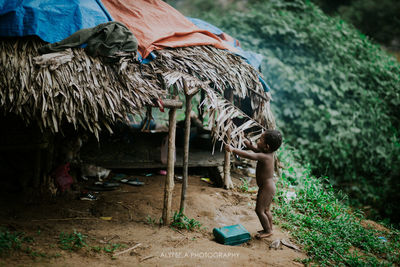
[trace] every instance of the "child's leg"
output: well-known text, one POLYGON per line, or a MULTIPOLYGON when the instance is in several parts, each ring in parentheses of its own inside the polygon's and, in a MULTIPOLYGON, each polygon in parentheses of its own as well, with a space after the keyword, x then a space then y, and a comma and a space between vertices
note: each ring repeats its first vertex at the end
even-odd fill
POLYGON ((264 238, 272 235, 272 214, 270 210, 270 206, 272 202, 276 189, 275 184, 272 179, 268 179, 264 184, 263 188, 260 188, 257 197, 256 212, 258 216, 263 227, 264 231, 259 232, 258 237, 260 238, 264 238))
POLYGON ((270 221, 267 215, 266 211, 269 207, 272 199, 270 197, 270 193, 268 189, 269 188, 260 188, 258 192, 256 206, 256 213, 264 230, 259 234, 270 234, 272 230, 271 228, 270 221))
POLYGON ((270 211, 270 206, 272 202, 274 196, 276 192, 276 186, 273 180, 274 179, 269 179, 267 183, 266 184, 268 187, 270 191, 270 200, 269 204, 266 209, 265 211, 269 220, 270 226, 272 232, 273 226, 273 222, 272 224, 273 219, 271 209, 270 211))
POLYGON ((265 212, 268 218, 271 231, 273 231, 272 214, 270 210, 270 209, 266 210, 265 212))

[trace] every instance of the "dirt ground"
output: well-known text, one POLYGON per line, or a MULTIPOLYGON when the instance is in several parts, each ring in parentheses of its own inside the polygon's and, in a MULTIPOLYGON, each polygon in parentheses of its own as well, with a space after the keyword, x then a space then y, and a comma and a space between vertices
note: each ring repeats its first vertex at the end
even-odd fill
MULTIPOLYGON (((162 227, 150 221, 158 221, 162 214, 165 176, 159 174, 148 177, 136 174, 132 176, 146 183, 142 186, 123 185, 114 191, 99 192, 95 201, 82 200, 70 196, 60 197, 46 203, 28 204, 9 198, 2 197, 0 215, 0 226, 15 231, 23 232, 35 240, 28 245, 34 251, 45 255, 33 257, 22 251, 13 252, 0 259, 0 266, 218 266, 303 266, 297 261, 307 255, 284 246, 277 250, 268 248, 271 242, 278 239, 290 240, 290 235, 275 226, 273 236, 264 240, 251 239, 248 243, 237 246, 228 246, 219 244, 213 239, 212 228, 241 223, 253 236, 261 227, 254 211, 255 201, 255 194, 242 193, 237 190, 227 190, 215 187, 202 181, 200 175, 190 175, 185 214, 202 223, 202 229, 194 231, 181 230, 177 231, 169 227, 162 227), (139 244, 135 250, 115 256, 105 252, 96 252, 92 249, 84 248, 77 251, 69 251, 60 249, 58 244, 60 232, 71 233, 75 230, 87 236, 87 242, 90 247, 103 247, 109 244, 119 244, 124 245, 113 252, 115 254, 139 244)), ((173 211, 178 210, 180 201, 181 184, 176 182, 173 201, 173 211)), ((239 184, 239 180, 234 177, 234 183, 239 184)))

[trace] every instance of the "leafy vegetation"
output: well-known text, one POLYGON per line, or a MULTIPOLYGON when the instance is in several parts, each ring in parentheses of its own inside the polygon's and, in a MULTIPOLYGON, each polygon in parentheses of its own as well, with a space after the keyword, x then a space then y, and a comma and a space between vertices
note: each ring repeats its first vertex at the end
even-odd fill
POLYGON ((396 0, 380 0, 382 1, 368 0, 332 1, 326 0, 313 0, 313 2, 320 6, 322 9, 330 14, 338 14, 346 21, 356 26, 360 31, 381 43, 390 46, 392 41, 400 35, 400 2, 396 0))
POLYGON ((326 16, 319 8, 309 1, 297 0, 286 1, 280 0, 252 1, 240 11, 226 10, 223 17, 219 15, 220 11, 193 14, 214 24, 241 41, 242 47, 262 54, 264 58, 262 69, 264 76, 271 86, 273 99, 272 106, 279 128, 283 131, 285 140, 300 150, 304 162, 309 162, 312 172, 318 176, 328 176, 331 183, 349 193, 353 205, 370 205, 377 209, 383 217, 389 217, 396 222, 400 222, 400 206, 396 204, 400 199, 400 185, 397 181, 400 177, 400 94, 400 66, 398 62, 352 26, 339 19, 326 16))
POLYGON ((74 229, 73 233, 66 233, 62 232, 59 237, 59 247, 64 250, 75 251, 73 250, 78 250, 84 247, 88 247, 88 245, 86 242, 87 236, 86 236, 75 230, 74 229))
POLYGON ((7 253, 11 250, 19 250, 22 248, 22 244, 25 242, 31 242, 33 238, 27 237, 26 237, 24 233, 20 232, 11 232, 5 229, 1 228, 0 231, 0 255, 4 255, 7 253))
POLYGON ((19 251, 24 253, 34 258, 39 257, 45 258, 58 257, 58 254, 53 255, 49 255, 46 253, 34 250, 30 245, 34 240, 34 238, 30 236, 26 236, 25 233, 16 231, 10 231, 4 228, 0 228, 0 256, 4 256, 8 255, 12 251, 19 251))
POLYGON ((107 253, 111 253, 110 254, 114 253, 114 251, 120 248, 122 248, 126 247, 126 245, 118 243, 114 243, 110 244, 107 244, 103 247, 103 251, 107 253))
POLYGON ((244 178, 240 178, 241 184, 239 187, 239 189, 243 192, 248 192, 249 188, 249 182, 245 179, 244 178))
POLYGON ((153 218, 149 215, 147 215, 145 219, 146 224, 148 224, 152 226, 154 226, 156 223, 157 222, 155 218, 153 218))
POLYGON ((323 266, 338 266, 342 265, 351 266, 391 266, 400 264, 400 231, 392 229, 378 229, 363 226, 364 217, 362 213, 351 210, 345 203, 345 199, 343 195, 338 199, 331 185, 324 179, 318 179, 310 174, 310 169, 302 167, 294 157, 294 151, 285 146, 280 149, 280 158, 287 168, 283 169, 282 178, 278 181, 277 192, 274 200, 277 205, 273 209, 274 216, 280 219, 282 227, 290 231, 292 235, 307 253, 309 257, 303 263, 316 263, 323 266), (288 198, 287 192, 290 187, 295 189, 296 197, 288 198))
POLYGON ((180 212, 175 211, 172 219, 171 226, 180 229, 186 229, 192 231, 196 229, 200 229, 200 228, 202 224, 198 221, 194 219, 189 219, 187 216, 180 212))

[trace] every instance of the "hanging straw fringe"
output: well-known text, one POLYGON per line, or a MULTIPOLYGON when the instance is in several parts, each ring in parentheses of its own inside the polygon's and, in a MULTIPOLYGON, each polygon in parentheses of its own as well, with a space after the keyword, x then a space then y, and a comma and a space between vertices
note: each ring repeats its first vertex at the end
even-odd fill
POLYGON ((226 140, 230 140, 230 145, 239 149, 243 147, 244 131, 252 128, 252 132, 246 138, 253 142, 258 140, 264 130, 267 128, 248 116, 237 107, 222 97, 218 95, 212 90, 209 88, 205 88, 206 98, 203 104, 207 106, 209 118, 209 124, 212 125, 213 143, 219 140, 226 144, 226 140), (246 121, 239 126, 233 123, 232 118, 236 118, 234 117, 242 118, 246 121), (227 136, 228 132, 230 136, 227 136))

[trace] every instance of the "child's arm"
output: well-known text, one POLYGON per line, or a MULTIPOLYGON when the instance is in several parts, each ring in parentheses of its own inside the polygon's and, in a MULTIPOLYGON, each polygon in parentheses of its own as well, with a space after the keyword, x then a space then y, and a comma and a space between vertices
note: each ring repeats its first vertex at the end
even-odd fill
POLYGON ((244 142, 245 146, 254 152, 259 152, 258 148, 251 143, 247 138, 245 141, 244 139, 244 142))
POLYGON ((242 150, 234 148, 228 145, 225 146, 226 151, 231 152, 241 157, 246 158, 252 160, 258 160, 262 159, 263 155, 263 153, 259 153, 249 152, 242 150))

